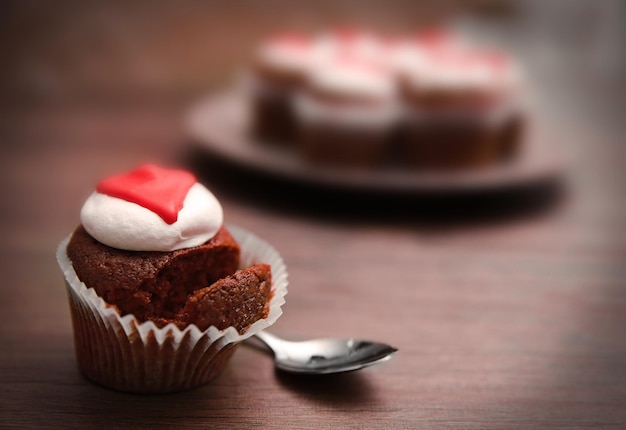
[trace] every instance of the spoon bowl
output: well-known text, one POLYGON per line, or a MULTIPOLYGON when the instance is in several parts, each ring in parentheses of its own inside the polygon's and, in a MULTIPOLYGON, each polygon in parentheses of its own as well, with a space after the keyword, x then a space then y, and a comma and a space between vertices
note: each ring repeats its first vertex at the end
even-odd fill
POLYGON ((288 341, 264 331, 256 334, 254 338, 260 341, 274 353, 275 365, 277 369, 290 373, 303 374, 329 374, 353 371, 388 360, 397 349, 385 344, 363 340, 351 339, 326 338, 301 341, 288 341))

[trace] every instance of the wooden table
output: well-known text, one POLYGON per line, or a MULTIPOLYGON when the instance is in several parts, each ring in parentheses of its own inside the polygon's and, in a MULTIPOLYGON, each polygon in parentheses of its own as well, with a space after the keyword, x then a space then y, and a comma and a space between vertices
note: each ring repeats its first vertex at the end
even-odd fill
MULTIPOLYGON (((611 98, 602 101, 597 93, 594 106, 581 113, 565 113, 558 127, 576 159, 567 175, 565 191, 553 188, 511 195, 440 198, 436 196, 357 193, 293 183, 251 173, 190 150, 181 120, 184 109, 175 103, 95 104, 39 104, 2 110, 0 132, 0 236, 2 240, 0 267, 0 427, 13 428, 388 428, 623 428, 626 424, 626 214, 623 195, 624 152, 622 123, 608 115, 611 98), (191 167, 222 201, 227 221, 250 230, 270 241, 282 254, 289 269, 290 285, 284 312, 272 331, 285 336, 353 336, 385 341, 400 349, 391 361, 358 372, 328 377, 296 377, 274 372, 272 358, 246 346, 240 347, 224 373, 214 383, 189 392, 156 396, 129 395, 102 388, 84 379, 76 368, 66 293, 54 256, 57 243, 77 225, 80 206, 99 178, 134 166, 146 159, 191 167)), ((579 100, 591 100, 578 92, 579 100)))

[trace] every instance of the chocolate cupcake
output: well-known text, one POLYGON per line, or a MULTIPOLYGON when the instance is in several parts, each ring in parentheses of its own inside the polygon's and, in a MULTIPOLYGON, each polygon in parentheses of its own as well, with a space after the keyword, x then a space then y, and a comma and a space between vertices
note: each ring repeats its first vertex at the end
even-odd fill
POLYGON ((286 290, 286 272, 280 256, 265 242, 241 230, 224 227, 222 208, 216 198, 188 172, 147 165, 129 173, 103 180, 85 203, 81 212, 81 225, 58 247, 57 258, 66 280, 74 330, 77 361, 80 369, 89 379, 108 387, 130 392, 169 392, 192 388, 210 381, 220 373, 239 342, 271 324, 279 317, 286 290))
POLYGON ((415 167, 435 169, 462 169, 489 166, 514 156, 518 149, 522 131, 521 117, 522 113, 519 102, 519 72, 511 60, 501 53, 461 49, 423 49, 419 60, 413 63, 413 70, 406 70, 400 81, 404 109, 403 124, 407 158, 415 167))
POLYGON ((321 56, 320 46, 316 44, 307 36, 300 34, 290 33, 277 35, 268 39, 259 47, 255 57, 252 69, 252 84, 251 105, 252 133, 260 142, 282 145, 290 145, 293 141, 295 125, 293 103, 294 94, 301 88, 307 77, 311 67, 321 56))
POLYGON ((391 73, 383 64, 368 61, 348 55, 344 55, 327 62, 314 69, 311 73, 305 90, 301 93, 296 101, 296 112, 298 124, 298 143, 302 158, 311 164, 359 168, 370 168, 382 165, 387 159, 394 128, 397 122, 398 108, 395 95, 395 89, 391 73))

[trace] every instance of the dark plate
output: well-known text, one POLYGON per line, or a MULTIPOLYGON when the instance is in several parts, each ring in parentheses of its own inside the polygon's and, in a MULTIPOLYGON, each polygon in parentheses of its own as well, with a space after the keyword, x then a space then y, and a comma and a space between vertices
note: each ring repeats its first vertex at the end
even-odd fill
POLYGON ((295 151, 255 142, 249 132, 249 111, 245 95, 237 91, 229 91, 208 97, 197 104, 190 111, 186 121, 187 130, 194 143, 204 151, 246 168, 259 171, 289 180, 336 187, 366 190, 387 191, 446 192, 493 190, 541 183, 558 179, 563 172, 564 164, 562 158, 557 156, 555 139, 531 129, 521 152, 515 161, 495 167, 463 172, 430 172, 391 167, 374 171, 362 171, 320 167, 309 164, 302 160, 295 151))

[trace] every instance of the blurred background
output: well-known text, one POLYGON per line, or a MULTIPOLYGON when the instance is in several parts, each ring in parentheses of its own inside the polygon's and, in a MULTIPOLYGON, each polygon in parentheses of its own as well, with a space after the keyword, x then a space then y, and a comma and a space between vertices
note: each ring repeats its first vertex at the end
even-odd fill
MULTIPOLYGON (((334 25, 360 25, 384 31, 399 32, 439 25, 449 26, 473 38, 505 47, 519 57, 528 73, 540 113, 534 116, 555 130, 554 143, 564 147, 570 159, 582 161, 572 181, 590 189, 590 200, 598 198, 598 190, 609 193, 623 182, 622 168, 609 169, 624 162, 624 95, 626 44, 626 3, 620 0, 555 0, 551 1, 455 0, 414 2, 401 0, 375 1, 198 1, 105 2, 64 0, 53 2, 27 1, 3 1, 0 6, 0 144, 4 149, 1 170, 9 183, 26 175, 24 159, 54 156, 57 145, 94 146, 93 154, 83 150, 79 165, 63 157, 58 170, 77 169, 76 175, 92 182, 114 170, 126 169, 145 158, 147 150, 173 159, 185 149, 184 115, 195 101, 232 84, 236 72, 247 64, 261 39, 281 29, 323 30, 334 25), (114 151, 124 147, 126 162, 120 162, 114 151)), ((616 212, 599 202, 586 204, 609 216, 616 212)), ((68 183, 84 193, 84 188, 68 179, 68 183)), ((4 213, 15 213, 8 206, 4 213)))
POLYGON ((621 0, 600 0, 508 1, 504 0, 382 1, 318 1, 314 2, 264 1, 197 1, 107 2, 63 0, 56 2, 24 1, 4 1, 0 6, 0 96, 5 106, 28 103, 107 102, 185 102, 230 80, 234 69, 246 63, 256 44, 262 37, 281 29, 321 30, 337 24, 356 24, 389 31, 407 31, 426 26, 449 24, 482 38, 493 39, 514 49, 541 78, 565 86, 586 78, 589 88, 568 88, 563 92, 584 90, 590 104, 610 94, 608 87, 624 76, 625 5, 621 0))

